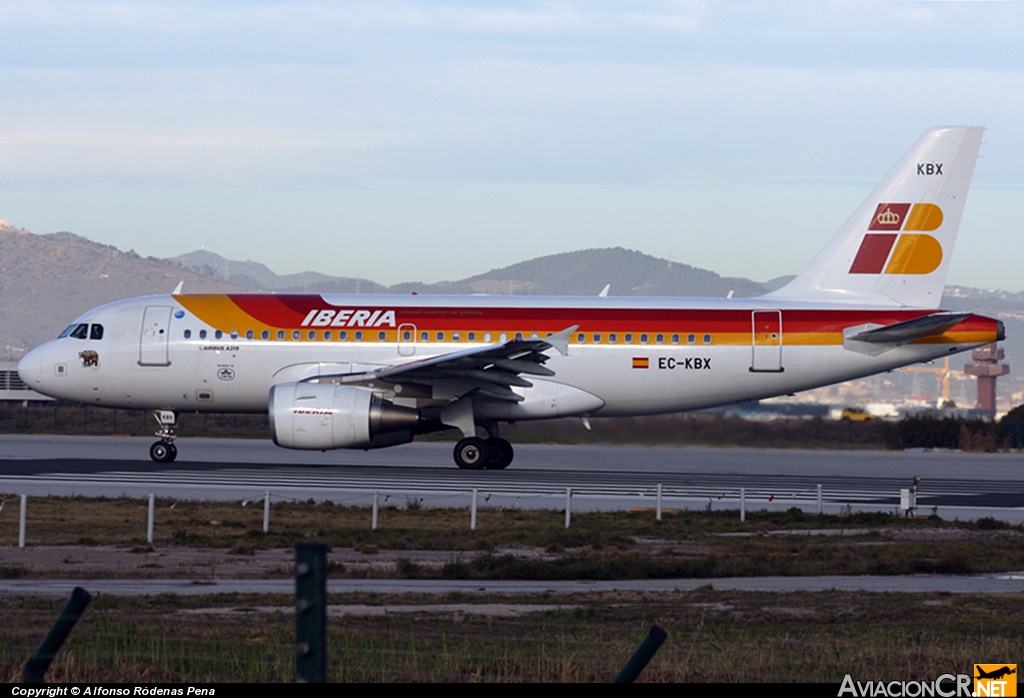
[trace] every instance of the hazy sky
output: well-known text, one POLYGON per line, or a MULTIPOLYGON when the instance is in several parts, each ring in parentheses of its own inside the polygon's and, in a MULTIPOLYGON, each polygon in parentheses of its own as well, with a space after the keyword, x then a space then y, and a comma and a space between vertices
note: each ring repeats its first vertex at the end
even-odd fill
POLYGON ((941 123, 988 126, 949 281, 974 286, 1024 290, 1024 9, 1019 2, 387 2, 41 2, 0 2, 0 217, 39 234, 65 230, 145 255, 172 256, 203 247, 232 258, 252 258, 283 274, 306 269, 389 282, 456 279, 540 255, 591 247, 622 246, 731 275, 763 280, 800 270, 925 128, 941 123))

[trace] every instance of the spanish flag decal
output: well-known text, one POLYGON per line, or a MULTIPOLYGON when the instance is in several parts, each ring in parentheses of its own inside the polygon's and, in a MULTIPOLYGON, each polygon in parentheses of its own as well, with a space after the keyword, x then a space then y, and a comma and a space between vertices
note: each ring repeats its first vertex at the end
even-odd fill
POLYGON ((632 368, 637 369, 649 369, 649 358, 645 357, 633 357, 632 362, 632 368))

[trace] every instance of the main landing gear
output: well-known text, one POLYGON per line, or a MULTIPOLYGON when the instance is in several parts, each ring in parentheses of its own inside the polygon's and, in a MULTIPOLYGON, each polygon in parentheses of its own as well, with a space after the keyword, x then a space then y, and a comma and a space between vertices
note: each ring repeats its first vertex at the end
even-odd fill
POLYGON ((153 461, 161 463, 169 463, 175 461, 177 454, 177 449, 173 442, 177 436, 176 431, 176 413, 169 410, 154 410, 153 415, 161 428, 154 434, 161 439, 150 446, 150 456, 153 461))
POLYGON ((455 445, 453 456, 456 464, 462 469, 493 469, 497 470, 507 468, 514 458, 514 451, 511 443, 504 439, 496 436, 486 439, 476 437, 463 438, 455 445))

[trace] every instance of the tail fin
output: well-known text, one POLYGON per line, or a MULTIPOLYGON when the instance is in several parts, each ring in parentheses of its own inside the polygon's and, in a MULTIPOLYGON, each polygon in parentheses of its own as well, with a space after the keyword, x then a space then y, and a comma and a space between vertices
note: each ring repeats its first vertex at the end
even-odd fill
POLYGON ((937 127, 926 131, 840 229, 806 269, 788 284, 764 297, 773 299, 848 302, 933 308, 939 305, 963 209, 981 142, 984 127, 937 127))

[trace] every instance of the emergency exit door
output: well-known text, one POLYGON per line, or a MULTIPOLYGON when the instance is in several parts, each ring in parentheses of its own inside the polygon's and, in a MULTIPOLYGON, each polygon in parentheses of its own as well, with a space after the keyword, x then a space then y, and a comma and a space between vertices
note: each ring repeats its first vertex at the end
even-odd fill
POLYGON ((781 311, 771 310, 767 311, 753 311, 752 316, 752 355, 751 372, 783 372, 782 355, 783 338, 781 318, 781 311))

